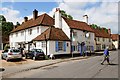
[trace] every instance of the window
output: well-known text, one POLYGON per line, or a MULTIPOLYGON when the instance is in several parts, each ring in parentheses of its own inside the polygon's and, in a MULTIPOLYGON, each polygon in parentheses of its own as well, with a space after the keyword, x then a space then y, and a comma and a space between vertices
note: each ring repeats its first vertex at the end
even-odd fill
POLYGON ((103 38, 103 43, 105 40, 105 38, 103 38))
POLYGON ((98 41, 100 41, 100 38, 98 36, 98 41))
POLYGON ((74 38, 77 37, 77 32, 73 32, 73 36, 74 38))
POLYGON ((73 45, 72 49, 73 47, 73 51, 78 51, 78 46, 73 45))
POLYGON ((16 33, 16 38, 18 35, 18 33, 16 33))
POLYGON ((56 53, 58 51, 66 51, 67 44, 66 41, 55 41, 55 49, 56 53))
POLYGON ((111 42, 111 39, 109 39, 109 42, 111 42))
POLYGON ((39 27, 37 27, 37 33, 39 33, 39 27))
POLYGON ((102 49, 105 49, 107 47, 104 45, 102 45, 102 49))
POLYGON ((46 43, 44 42, 42 42, 42 46, 43 48, 46 47, 46 43))
POLYGON ((67 43, 67 47, 69 47, 69 43, 67 43))
POLYGON ((25 35, 24 34, 24 31, 21 31, 21 36, 25 35))
POLYGON ((28 32, 29 35, 33 34, 32 33, 32 29, 29 29, 28 32))
POLYGON ((63 42, 58 42, 58 51, 64 50, 63 49, 63 42))

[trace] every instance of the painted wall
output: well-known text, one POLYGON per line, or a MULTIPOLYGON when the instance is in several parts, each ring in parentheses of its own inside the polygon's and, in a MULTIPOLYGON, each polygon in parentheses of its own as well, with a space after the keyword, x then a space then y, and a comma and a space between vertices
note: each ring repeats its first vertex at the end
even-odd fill
POLYGON ((56 50, 55 45, 55 41, 49 41, 49 52, 48 50, 49 54, 56 54, 54 55, 61 54, 70 54, 70 42, 66 41, 66 45, 68 42, 68 46, 66 46, 66 51, 58 51, 56 52, 55 48, 56 50), (51 46, 52 46, 52 47, 51 48, 51 46))
POLYGON ((18 44, 18 42, 21 42, 26 43, 30 41, 39 35, 47 29, 50 27, 38 26, 37 26, 35 27, 34 27, 27 29, 12 33, 11 33, 9 37, 10 39, 10 47, 19 47, 18 44), (30 35, 28 30, 31 29, 32 29, 32 34, 30 35), (37 28, 38 27, 39 27, 39 31, 38 33, 37 28), (21 32, 23 31, 23 35, 21 35, 21 32), (18 36, 16 36, 16 32, 18 34, 18 36))
POLYGON ((62 29, 64 32, 68 37, 70 40, 70 28, 63 18, 62 19, 62 29))
MULTIPOLYGON (((66 51, 57 51, 56 53, 56 46, 55 41, 47 41, 47 51, 47 55, 54 54, 54 55, 61 54, 70 54, 70 42, 67 41, 66 43, 68 43, 68 46, 66 47, 66 51)), ((42 42, 44 42, 46 41, 37 41, 36 44, 36 48, 38 49, 42 49, 46 55, 46 46, 42 47, 42 42)), ((46 44, 46 43, 45 43, 45 44, 46 44)))
MULTIPOLYGON (((88 47, 93 46, 93 48, 95 44, 94 39, 94 33, 90 32, 87 33, 89 33, 89 37, 87 38, 86 36, 85 38, 86 32, 84 32, 80 30, 74 30, 75 33, 77 33, 77 36, 73 38, 73 45, 78 45, 78 41, 80 43, 84 42, 86 47, 88 47)), ((88 49, 85 50, 88 52, 90 52, 90 50, 88 49)), ((73 53, 78 53, 78 51, 74 51, 73 53)))
POLYGON ((118 49, 118 46, 119 42, 117 41, 112 41, 114 46, 113 48, 116 47, 114 48, 118 49))
POLYGON ((97 46, 95 50, 97 50, 97 47, 100 47, 102 51, 103 50, 108 46, 109 46, 109 49, 112 49, 112 40, 111 38, 109 42, 109 38, 108 38, 96 37, 96 43, 101 45, 97 46), (102 46, 105 45, 105 48, 102 46), (99 38, 99 40, 97 39, 99 38))

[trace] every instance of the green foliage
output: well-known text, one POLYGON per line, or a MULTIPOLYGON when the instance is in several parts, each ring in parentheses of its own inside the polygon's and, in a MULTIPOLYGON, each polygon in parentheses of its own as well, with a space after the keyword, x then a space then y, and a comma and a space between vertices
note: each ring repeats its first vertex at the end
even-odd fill
MULTIPOLYGON (((60 10, 61 15, 64 17, 72 20, 73 18, 71 15, 67 14, 64 10, 60 10)), ((54 13, 53 18, 55 18, 55 14, 54 13)))
POLYGON ((72 20, 74 18, 70 15, 67 16, 67 17, 72 20))
POLYGON ((45 56, 45 60, 49 60, 48 56, 46 54, 45 56))
POLYGON ((0 24, 2 22, 6 22, 6 18, 2 15, 0 15, 0 24))
POLYGON ((103 28, 95 24, 92 24, 91 26, 92 28, 101 30, 104 29, 106 33, 107 32, 108 34, 108 29, 107 28, 103 28))
POLYGON ((3 22, 1 23, 2 25, 2 34, 5 35, 9 35, 11 31, 13 28, 13 23, 11 22, 3 22))
POLYGON ((10 46, 11 45, 7 44, 4 46, 4 50, 6 50, 10 48, 10 46))
POLYGON ((98 27, 96 24, 92 24, 91 26, 92 28, 97 29, 98 27))

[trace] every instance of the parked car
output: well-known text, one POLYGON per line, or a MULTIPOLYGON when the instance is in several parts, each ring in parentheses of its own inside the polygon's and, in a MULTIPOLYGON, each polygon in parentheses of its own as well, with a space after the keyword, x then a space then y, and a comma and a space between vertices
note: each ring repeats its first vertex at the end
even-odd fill
POLYGON ((3 51, 1 55, 2 59, 6 59, 6 61, 9 61, 11 59, 22 59, 22 54, 21 54, 19 49, 10 49, 3 51))
POLYGON ((25 55, 26 59, 29 58, 34 59, 32 60, 41 59, 45 59, 45 55, 42 49, 33 49, 31 50, 27 53, 25 55))

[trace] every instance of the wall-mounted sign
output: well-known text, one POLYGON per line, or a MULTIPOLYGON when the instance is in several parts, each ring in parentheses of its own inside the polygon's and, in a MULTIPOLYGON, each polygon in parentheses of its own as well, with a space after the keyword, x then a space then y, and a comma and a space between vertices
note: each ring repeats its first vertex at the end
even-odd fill
POLYGON ((88 31, 85 35, 85 37, 89 38, 90 37, 90 33, 88 31))

